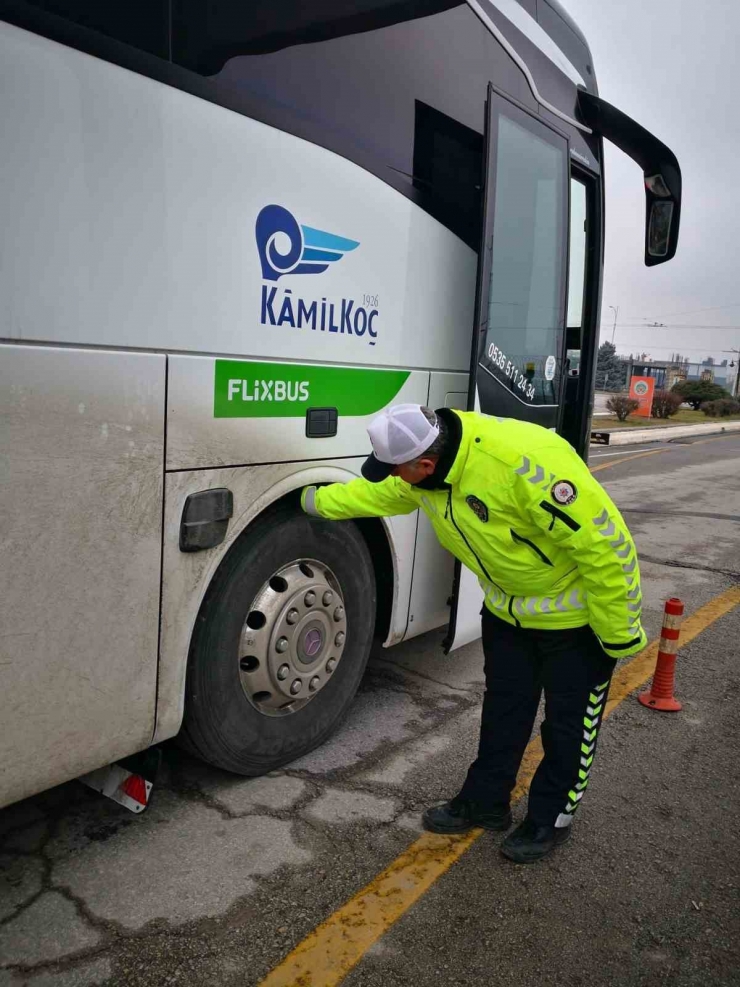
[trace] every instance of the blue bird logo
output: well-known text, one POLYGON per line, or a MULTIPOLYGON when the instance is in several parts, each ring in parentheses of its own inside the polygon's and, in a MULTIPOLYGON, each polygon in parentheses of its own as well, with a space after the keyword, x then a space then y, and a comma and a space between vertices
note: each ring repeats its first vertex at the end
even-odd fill
POLYGON ((257 216, 255 233, 262 269, 263 279, 276 282, 281 276, 289 274, 318 274, 359 246, 359 242, 307 226, 299 225, 294 216, 282 206, 272 204, 264 207, 257 216))

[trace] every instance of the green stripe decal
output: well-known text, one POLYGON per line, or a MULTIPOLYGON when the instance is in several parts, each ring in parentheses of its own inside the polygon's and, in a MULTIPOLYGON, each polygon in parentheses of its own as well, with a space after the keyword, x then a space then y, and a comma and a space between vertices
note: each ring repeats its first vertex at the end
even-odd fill
POLYGON ((303 417, 308 408, 336 407, 340 416, 365 416, 379 411, 393 400, 408 379, 410 372, 385 370, 226 360, 215 360, 214 418, 303 417))

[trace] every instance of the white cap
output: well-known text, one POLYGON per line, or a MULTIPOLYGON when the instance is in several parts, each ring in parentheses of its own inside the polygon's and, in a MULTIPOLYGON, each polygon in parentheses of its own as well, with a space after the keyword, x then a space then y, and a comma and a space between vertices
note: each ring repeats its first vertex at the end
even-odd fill
POLYGON ((439 425, 430 423, 419 404, 400 404, 385 410, 373 420, 367 430, 371 441, 374 452, 362 466, 362 475, 372 482, 379 482, 391 474, 395 466, 414 460, 429 448, 439 435, 439 425))

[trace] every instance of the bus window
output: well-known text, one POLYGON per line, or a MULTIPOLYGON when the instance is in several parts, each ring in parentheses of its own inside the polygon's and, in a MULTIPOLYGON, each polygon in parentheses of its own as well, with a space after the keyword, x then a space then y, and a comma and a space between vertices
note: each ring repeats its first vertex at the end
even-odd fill
MULTIPOLYGON (((585 314, 587 310, 587 284, 589 221, 589 189, 585 182, 575 177, 570 178, 570 219, 568 297, 566 325, 566 358, 567 376, 559 431, 574 447, 579 448, 582 440, 583 418, 582 406, 585 400, 585 388, 589 386, 587 381, 581 382, 582 362, 589 357, 584 352, 585 314)), ((586 340, 590 351, 593 347, 593 340, 586 340)))
POLYGON ((415 187, 419 190, 422 205, 476 251, 479 247, 481 232, 481 194, 483 147, 483 136, 417 99, 415 129, 413 173, 415 187))
POLYGON ((492 256, 488 299, 486 344, 482 362, 484 367, 521 402, 528 405, 558 405, 560 398, 560 356, 562 348, 562 306, 564 263, 566 166, 564 146, 560 147, 505 115, 500 114, 495 141, 496 153, 495 195, 492 256))
POLYGON ((572 177, 570 185, 570 230, 569 253, 568 306, 566 325, 569 329, 581 329, 584 301, 586 255, 586 226, 587 194, 585 184, 572 177))
POLYGON ((129 0, 125 3, 96 0, 27 0, 34 6, 72 22, 161 57, 168 58, 169 50, 169 0, 129 0))

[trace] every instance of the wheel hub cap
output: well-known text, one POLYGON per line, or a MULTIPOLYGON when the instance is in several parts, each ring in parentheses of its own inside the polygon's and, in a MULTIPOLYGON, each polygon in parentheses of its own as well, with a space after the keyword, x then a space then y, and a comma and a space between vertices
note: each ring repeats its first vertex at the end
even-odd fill
POLYGON ((264 584, 252 602, 240 637, 238 660, 240 683, 249 701, 264 715, 285 715, 295 712, 317 695, 333 675, 345 649, 347 625, 344 603, 337 579, 327 566, 313 560, 303 560, 288 564, 277 571, 264 584))

